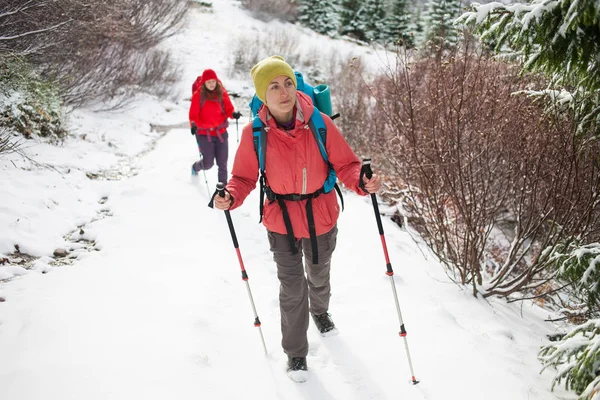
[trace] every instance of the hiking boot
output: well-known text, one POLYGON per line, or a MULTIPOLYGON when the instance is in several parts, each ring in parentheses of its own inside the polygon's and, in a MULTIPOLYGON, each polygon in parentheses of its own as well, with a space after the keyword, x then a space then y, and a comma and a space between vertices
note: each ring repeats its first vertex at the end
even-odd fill
POLYGON ((330 314, 328 312, 318 315, 312 315, 314 321, 316 326, 320 333, 324 336, 329 336, 337 334, 338 332, 331 318, 330 314))
POLYGON ((193 176, 197 176, 198 174, 198 173, 195 169, 194 167, 195 163, 194 163, 191 168, 191 175, 193 176))
POLYGON ((307 371, 307 368, 306 357, 289 357, 288 355, 288 366, 287 370, 288 372, 293 371, 307 371))
POLYGON ((306 361, 306 357, 292 357, 288 356, 288 362, 287 373, 289 378, 295 382, 301 383, 307 381, 308 377, 307 365, 306 361))

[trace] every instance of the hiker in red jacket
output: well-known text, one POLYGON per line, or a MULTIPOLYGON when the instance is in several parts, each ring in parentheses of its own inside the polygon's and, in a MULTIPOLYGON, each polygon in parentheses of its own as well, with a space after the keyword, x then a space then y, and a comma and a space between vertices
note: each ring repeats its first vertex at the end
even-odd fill
MULTIPOLYGON (((310 312, 318 330, 324 337, 338 332, 328 312, 330 296, 330 266, 331 256, 336 246, 337 222, 340 211, 335 190, 325 193, 321 190, 329 171, 309 126, 312 113, 318 112, 307 95, 296 90, 297 82, 292 68, 278 55, 262 60, 252 68, 251 73, 258 98, 264 103, 258 114, 267 132, 265 160, 265 186, 271 193, 271 200, 265 200, 263 222, 268 232, 268 238, 280 281, 279 301, 281 314, 282 346, 288 357, 288 373, 293 380, 306 381, 308 344, 307 335, 310 312), (313 215, 316 246, 310 241, 309 212, 313 215), (286 210, 294 235, 289 238, 285 215, 286 210), (313 257, 313 248, 318 251, 318 262, 313 257), (306 265, 306 278, 303 263, 303 252, 306 265)), ((232 210, 240 206, 256 185, 259 175, 259 163, 253 141, 253 127, 251 122, 244 128, 233 166, 232 177, 226 186, 224 197, 215 196, 214 203, 219 210, 232 210)), ((322 113, 327 132, 326 149, 328 158, 341 182, 348 188, 362 196, 380 190, 380 179, 376 174, 360 183, 361 163, 329 117, 322 113)))
POLYGON ((192 168, 192 175, 197 175, 198 171, 211 169, 216 159, 218 169, 218 178, 220 182, 227 182, 228 138, 227 128, 229 124, 228 119, 232 118, 239 119, 241 115, 239 112, 234 112, 234 108, 226 90, 212 69, 205 69, 200 78, 194 82, 189 117, 192 135, 196 137, 200 155, 200 160, 193 163, 192 168))

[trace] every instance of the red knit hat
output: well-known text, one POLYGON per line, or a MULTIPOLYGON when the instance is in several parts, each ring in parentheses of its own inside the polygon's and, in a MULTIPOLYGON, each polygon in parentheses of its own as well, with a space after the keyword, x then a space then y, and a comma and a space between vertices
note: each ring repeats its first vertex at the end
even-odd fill
POLYGON ((202 76, 202 82, 205 82, 212 79, 216 80, 218 79, 216 74, 214 70, 210 69, 207 69, 203 71, 202 76))

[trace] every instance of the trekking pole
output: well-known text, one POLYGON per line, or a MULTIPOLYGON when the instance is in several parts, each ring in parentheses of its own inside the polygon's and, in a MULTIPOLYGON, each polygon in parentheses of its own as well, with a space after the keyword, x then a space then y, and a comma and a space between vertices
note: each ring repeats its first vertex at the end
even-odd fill
POLYGON ((236 130, 237 142, 239 145, 239 127, 238 122, 239 118, 237 119, 236 120, 236 130))
POLYGON ((203 173, 205 181, 205 182, 207 189, 208 196, 209 198, 211 197, 209 187, 207 180, 206 172, 203 168, 203 173))
POLYGON ((210 189, 207 180, 206 172, 204 168, 203 161, 203 155, 199 146, 200 160, 200 161, 202 164, 203 169, 202 169, 205 182, 207 189, 208 197, 209 199, 211 198, 210 189))
MULTIPOLYGON (((390 278, 391 284, 400 326, 400 330, 399 334, 404 340, 405 347, 409 366, 411 374, 411 382, 416 385, 420 382, 416 380, 411 359, 407 338, 407 333, 404 324, 399 304, 398 297, 393 276, 394 274, 389 257, 378 205, 376 195, 373 193, 370 193, 371 198, 384 253, 387 269, 386 273, 390 278)), ((360 177, 361 183, 364 174, 369 180, 373 174, 370 166, 371 162, 370 158, 363 159, 360 177)))
MULTIPOLYGON (((252 308, 255 318, 254 322, 254 326, 258 328, 263 347, 266 355, 267 351, 261 327, 261 323, 258 316, 248 280, 248 275, 245 269, 242 257, 240 252, 238 243, 237 238, 229 210, 224 210, 225 214, 231 235, 234 247, 236 250, 237 255, 242 273, 242 280, 246 283, 246 287, 252 308)), ((223 183, 219 182, 216 187, 218 187, 216 191, 220 197, 225 197, 225 192, 224 190, 225 186, 223 183)), ((208 205, 212 207, 212 202, 208 205)))

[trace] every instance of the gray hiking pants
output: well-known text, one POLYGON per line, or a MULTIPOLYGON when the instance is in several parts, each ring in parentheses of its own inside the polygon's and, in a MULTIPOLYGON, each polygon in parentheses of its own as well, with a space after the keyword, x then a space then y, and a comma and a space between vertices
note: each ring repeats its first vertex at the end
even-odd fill
POLYGON ((287 355, 293 357, 306 357, 308 350, 307 332, 309 324, 309 312, 318 315, 328 311, 330 296, 330 266, 331 256, 336 246, 337 226, 334 226, 332 230, 317 237, 319 264, 313 265, 311 245, 308 238, 296 240, 297 254, 293 253, 286 235, 275 233, 268 230, 268 238, 274 261, 277 265, 277 272, 280 283, 279 299, 281 316, 282 346, 287 355), (303 264, 303 252, 306 265, 306 276, 303 264))

